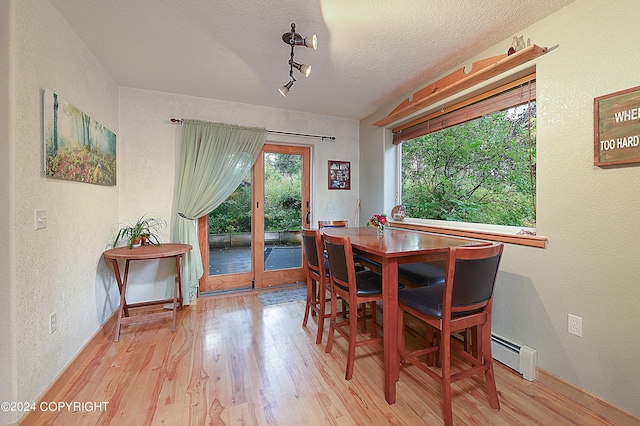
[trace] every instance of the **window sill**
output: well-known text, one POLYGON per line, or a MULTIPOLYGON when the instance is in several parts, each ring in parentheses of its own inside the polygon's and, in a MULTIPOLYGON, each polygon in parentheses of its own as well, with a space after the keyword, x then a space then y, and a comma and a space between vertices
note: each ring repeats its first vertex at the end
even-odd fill
POLYGON ((547 237, 532 235, 524 235, 495 231, 437 225, 405 220, 406 221, 389 221, 390 226, 394 228, 406 229, 436 233, 455 236, 487 240, 538 248, 546 248, 547 237))

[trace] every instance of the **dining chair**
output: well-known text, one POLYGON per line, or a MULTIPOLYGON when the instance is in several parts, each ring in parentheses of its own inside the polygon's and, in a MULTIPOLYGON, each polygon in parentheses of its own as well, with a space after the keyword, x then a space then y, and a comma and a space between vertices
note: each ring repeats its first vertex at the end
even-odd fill
MULTIPOLYGON (((339 219, 341 220, 318 220, 318 227, 321 231, 324 228, 348 228, 348 220, 339 219)), ((356 254, 353 255, 356 272, 364 271, 366 269, 365 265, 375 269, 377 265, 367 259, 363 258, 356 254)), ((342 299, 342 307, 341 311, 346 313, 347 309, 348 301, 342 299)), ((361 319, 361 327, 364 332, 366 329, 366 323, 361 319)), ((324 255, 326 260, 327 257, 325 249, 324 255)), ((375 272, 380 272, 379 266, 375 272)), ((364 317, 364 313, 360 316, 364 317)), ((327 264, 327 270, 329 269, 327 264)))
MULTIPOLYGON (((446 261, 434 261, 432 262, 424 262, 404 264, 398 265, 398 281, 400 290, 405 286, 411 288, 426 286, 443 285, 445 280, 445 275, 446 261)), ((427 354, 427 361, 428 365, 440 366, 438 359, 438 352, 427 354)), ((464 337, 465 346, 465 350, 470 350, 471 332, 467 330, 460 334, 464 337)), ((409 332, 417 338, 422 340, 422 333, 411 327, 407 326, 404 332, 409 332)), ((427 324, 425 333, 430 333, 436 337, 433 329, 427 324)))
POLYGON ((453 425, 451 397, 451 383, 475 374, 484 373, 490 407, 499 410, 499 402, 496 388, 491 350, 491 322, 493 293, 504 243, 495 243, 482 246, 450 248, 447 258, 445 281, 443 285, 429 286, 403 289, 398 293, 399 309, 398 327, 399 343, 399 354, 401 362, 413 364, 433 378, 440 382, 442 388, 444 421, 446 425, 453 425), (405 339, 405 312, 424 322, 438 331, 438 344, 434 346, 430 334, 425 341, 427 347, 416 350, 407 351, 405 339), (458 345, 451 345, 451 334, 473 328, 478 338, 474 342, 474 350, 471 355, 458 345), (426 363, 419 361, 419 356, 439 351, 440 372, 426 363), (462 367, 471 364, 468 368, 452 374, 451 363, 451 352, 458 354, 462 360, 462 367))
POLYGON ((325 264, 325 260, 322 255, 323 251, 323 241, 319 230, 313 230, 303 228, 302 233, 303 247, 306 260, 307 272, 306 276, 307 280, 307 291, 305 311, 302 326, 306 328, 310 311, 313 316, 317 316, 317 323, 316 344, 320 344, 322 340, 324 325, 324 320, 330 316, 326 311, 327 293, 329 278, 329 274, 325 264))
POLYGON ((319 229, 326 228, 347 227, 348 227, 348 220, 319 220, 318 223, 318 227, 319 229))
POLYGON ((332 236, 324 234, 323 238, 328 256, 330 271, 331 315, 329 333, 327 340, 326 352, 330 353, 333 347, 334 335, 336 331, 348 341, 347 362, 345 380, 351 380, 353 373, 356 348, 367 345, 382 343, 382 337, 377 336, 376 317, 376 301, 382 300, 382 278, 380 274, 367 270, 356 272, 350 238, 346 236, 332 236), (357 340, 358 321, 372 319, 370 338, 357 340), (337 301, 339 297, 348 302, 349 311, 342 321, 338 322, 337 301), (369 313, 365 312, 367 302, 369 306, 369 313), (361 304, 364 309, 357 309, 361 304))
MULTIPOLYGON (((344 220, 318 220, 318 227, 321 231, 324 228, 348 228, 348 220, 344 220)), ((364 266, 360 264, 360 260, 362 260, 358 255, 354 255, 354 259, 356 267, 356 271, 360 271, 365 269, 364 266)))

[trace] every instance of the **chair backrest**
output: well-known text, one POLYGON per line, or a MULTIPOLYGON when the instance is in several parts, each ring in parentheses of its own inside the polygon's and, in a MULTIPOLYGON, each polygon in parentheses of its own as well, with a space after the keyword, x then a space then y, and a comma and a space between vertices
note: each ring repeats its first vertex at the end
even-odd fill
POLYGON ((350 238, 346 236, 332 236, 324 234, 323 238, 328 258, 331 280, 334 284, 355 294, 356 290, 355 268, 354 264, 353 255, 350 238))
POLYGON ((443 298, 443 315, 450 307, 450 312, 459 314, 479 310, 489 305, 492 298, 504 244, 500 243, 494 243, 489 245, 451 248, 448 255, 447 268, 443 298))
POLYGON ((318 229, 325 228, 347 227, 348 227, 348 220, 329 220, 325 221, 318 221, 318 229))
POLYGON ((302 233, 303 247, 306 259, 307 266, 311 272, 324 277, 326 273, 323 253, 322 238, 319 230, 315 230, 303 228, 302 233))

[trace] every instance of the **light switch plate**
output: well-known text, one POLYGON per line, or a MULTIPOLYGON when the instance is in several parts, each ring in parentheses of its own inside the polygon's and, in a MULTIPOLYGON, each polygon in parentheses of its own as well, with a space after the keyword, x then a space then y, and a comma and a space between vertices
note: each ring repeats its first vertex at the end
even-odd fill
POLYGON ((47 228, 47 210, 41 209, 39 210, 35 210, 34 212, 35 224, 35 230, 47 228))

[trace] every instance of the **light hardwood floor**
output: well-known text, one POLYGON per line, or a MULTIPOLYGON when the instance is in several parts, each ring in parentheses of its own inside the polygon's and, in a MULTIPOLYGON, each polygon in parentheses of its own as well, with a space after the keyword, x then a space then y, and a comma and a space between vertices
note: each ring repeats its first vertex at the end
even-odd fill
MULTIPOLYGON (((357 349, 354 375, 351 381, 344 380, 346 361, 346 341, 337 335, 332 354, 325 354, 324 345, 315 345, 315 317, 309 321, 309 328, 301 328, 304 301, 293 302, 263 307, 255 292, 233 295, 201 297, 196 303, 179 312, 178 330, 173 334, 167 321, 123 326, 119 342, 113 342, 113 328, 102 337, 86 361, 82 363, 52 401, 107 403, 104 411, 61 410, 43 413, 34 423, 40 425, 205 425, 436 425, 442 423, 440 390, 436 382, 412 366, 403 366, 397 388, 397 404, 387 405, 383 394, 382 347, 374 346, 357 349)), ((496 378, 501 407, 499 411, 489 408, 483 378, 468 378, 453 385, 454 423, 461 425, 609 425, 614 424, 542 384, 525 380, 511 370, 497 363, 496 378)))

